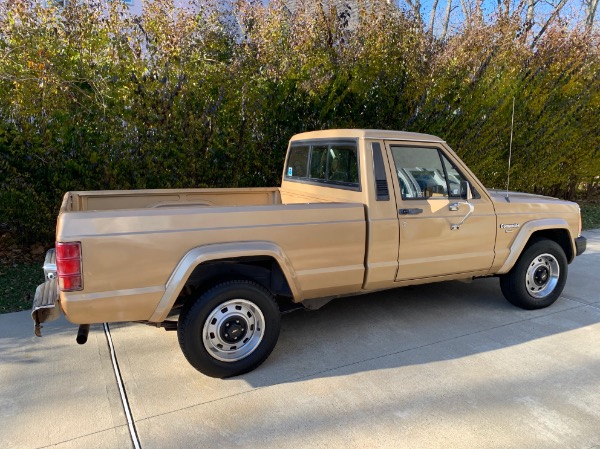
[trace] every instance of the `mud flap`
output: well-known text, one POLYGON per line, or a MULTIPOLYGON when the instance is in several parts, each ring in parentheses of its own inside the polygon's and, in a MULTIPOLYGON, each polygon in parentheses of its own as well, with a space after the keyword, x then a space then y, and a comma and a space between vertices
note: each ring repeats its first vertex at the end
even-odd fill
POLYGON ((56 280, 52 279, 38 286, 36 290, 33 302, 32 314, 32 318, 34 322, 34 332, 36 336, 41 337, 41 333, 42 323, 53 321, 59 318, 60 314, 60 308, 58 305, 58 288, 56 280))

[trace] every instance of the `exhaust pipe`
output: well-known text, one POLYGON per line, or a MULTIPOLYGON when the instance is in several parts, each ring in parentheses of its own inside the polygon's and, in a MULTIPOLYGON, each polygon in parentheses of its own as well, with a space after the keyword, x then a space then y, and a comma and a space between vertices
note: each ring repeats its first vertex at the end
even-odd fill
POLYGON ((90 324, 81 324, 79 327, 76 339, 77 343, 81 345, 85 344, 87 341, 90 328, 90 324))

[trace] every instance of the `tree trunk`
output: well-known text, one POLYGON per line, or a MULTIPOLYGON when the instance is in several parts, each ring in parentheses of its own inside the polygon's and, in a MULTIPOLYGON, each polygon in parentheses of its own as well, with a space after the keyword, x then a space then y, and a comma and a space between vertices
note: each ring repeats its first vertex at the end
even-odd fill
POLYGON ((598 5, 598 0, 585 0, 586 8, 586 29, 589 33, 590 32, 593 26, 598 5))
POLYGON ((534 0, 527 0, 527 7, 526 20, 528 28, 530 28, 533 21, 534 15, 534 9, 536 1, 534 0))
POLYGON ((439 0, 434 0, 431 11, 430 15, 429 28, 429 33, 432 38, 433 36, 433 30, 435 18, 437 7, 439 0))
POLYGON ((467 24, 471 24, 471 20, 472 18, 470 4, 466 1, 468 0, 460 0, 461 8, 465 17, 465 22, 467 22, 467 24))
POLYGON ((447 34, 450 17, 452 6, 451 8, 452 2, 452 0, 447 0, 447 4, 443 23, 442 32, 439 38, 443 41, 446 37, 447 34))

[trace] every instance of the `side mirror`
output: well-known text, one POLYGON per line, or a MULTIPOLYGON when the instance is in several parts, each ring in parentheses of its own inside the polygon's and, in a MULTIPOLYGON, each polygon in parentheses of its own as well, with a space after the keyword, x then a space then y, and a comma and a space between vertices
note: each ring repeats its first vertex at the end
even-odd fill
POLYGON ((469 201, 472 199, 472 192, 470 184, 468 181, 461 181, 460 185, 461 197, 461 198, 466 200, 469 201))

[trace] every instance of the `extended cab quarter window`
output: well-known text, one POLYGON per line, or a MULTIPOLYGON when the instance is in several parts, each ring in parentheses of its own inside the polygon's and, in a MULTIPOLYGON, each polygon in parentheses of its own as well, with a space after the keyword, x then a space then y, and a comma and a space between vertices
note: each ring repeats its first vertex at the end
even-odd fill
POLYGON ((461 198, 461 182, 465 179, 448 159, 437 148, 397 146, 393 145, 391 149, 395 164, 399 183, 403 199, 456 198, 461 198))
POLYGON ((297 146, 290 149, 288 161, 287 172, 286 176, 293 176, 292 175, 299 177, 306 177, 308 173, 308 168, 309 146, 297 146))
POLYGON ((316 180, 326 180, 327 162, 327 156, 328 146, 312 146, 310 161, 310 169, 309 178, 316 180))
POLYGON ((357 143, 334 143, 322 142, 304 143, 291 146, 285 173, 286 179, 303 182, 325 184, 329 184, 333 187, 340 187, 355 190, 360 190, 357 143))

